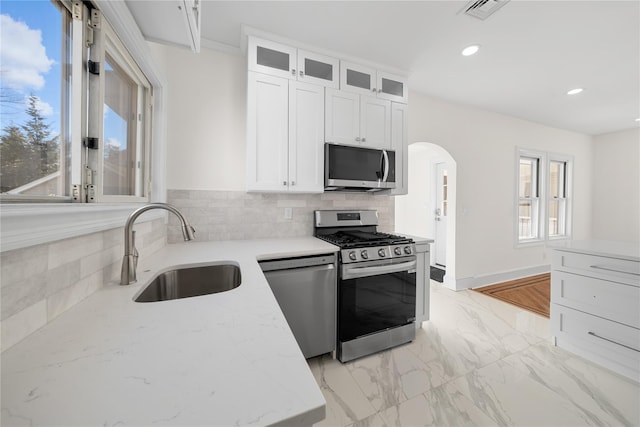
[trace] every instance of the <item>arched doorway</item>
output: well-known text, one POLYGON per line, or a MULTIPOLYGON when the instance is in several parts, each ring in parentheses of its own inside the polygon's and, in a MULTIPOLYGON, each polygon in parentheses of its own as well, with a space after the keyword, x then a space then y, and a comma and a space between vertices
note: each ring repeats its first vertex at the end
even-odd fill
POLYGON ((431 246, 431 258, 430 263, 434 272, 433 278, 442 282, 444 286, 455 290, 455 271, 456 187, 456 163, 452 156, 440 145, 424 142, 416 142, 408 146, 408 195, 397 196, 395 202, 395 229, 402 233, 432 238, 436 241, 431 246))

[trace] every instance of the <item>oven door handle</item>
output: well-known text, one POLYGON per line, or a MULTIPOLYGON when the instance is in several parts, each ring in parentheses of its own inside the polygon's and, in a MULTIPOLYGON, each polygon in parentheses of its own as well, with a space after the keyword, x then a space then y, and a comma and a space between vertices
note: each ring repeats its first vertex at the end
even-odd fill
POLYGON ((412 261, 395 264, 369 267, 359 267, 345 268, 343 271, 342 279, 348 280, 349 279, 393 273, 395 272, 408 271, 415 269, 417 265, 417 260, 412 260, 412 261))

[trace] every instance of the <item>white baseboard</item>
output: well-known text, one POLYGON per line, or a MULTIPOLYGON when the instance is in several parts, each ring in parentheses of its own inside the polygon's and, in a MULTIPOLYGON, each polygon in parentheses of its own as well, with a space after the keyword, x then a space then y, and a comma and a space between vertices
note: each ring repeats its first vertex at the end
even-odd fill
POLYGON ((447 283, 447 276, 445 276, 445 286, 450 289, 458 291, 460 290, 476 288, 526 277, 550 272, 550 264, 536 266, 502 272, 479 276, 459 279, 453 279, 451 283, 447 283))

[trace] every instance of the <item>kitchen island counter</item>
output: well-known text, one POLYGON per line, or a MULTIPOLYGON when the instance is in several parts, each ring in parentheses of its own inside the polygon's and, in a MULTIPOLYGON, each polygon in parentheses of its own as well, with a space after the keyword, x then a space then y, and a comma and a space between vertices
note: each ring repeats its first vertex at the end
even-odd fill
POLYGON ((286 425, 297 426, 310 425, 325 418, 325 401, 258 264, 257 259, 293 257, 335 252, 338 248, 313 237, 301 238, 214 242, 190 242, 167 245, 138 266, 138 282, 128 286, 109 284, 2 354, 2 425, 96 425, 105 426, 128 425, 286 425), (157 273, 177 267, 226 262, 239 265, 243 281, 238 288, 223 293, 159 302, 137 303, 132 300, 157 273))

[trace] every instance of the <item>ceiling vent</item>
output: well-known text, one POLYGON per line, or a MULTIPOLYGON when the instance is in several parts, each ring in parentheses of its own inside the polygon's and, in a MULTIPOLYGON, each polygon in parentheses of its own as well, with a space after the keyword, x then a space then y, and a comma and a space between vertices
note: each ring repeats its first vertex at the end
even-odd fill
POLYGON ((471 0, 461 11, 465 14, 481 20, 485 20, 508 2, 511 0, 471 0))

